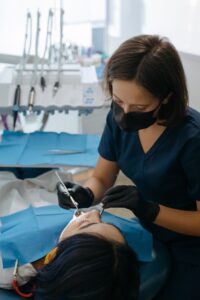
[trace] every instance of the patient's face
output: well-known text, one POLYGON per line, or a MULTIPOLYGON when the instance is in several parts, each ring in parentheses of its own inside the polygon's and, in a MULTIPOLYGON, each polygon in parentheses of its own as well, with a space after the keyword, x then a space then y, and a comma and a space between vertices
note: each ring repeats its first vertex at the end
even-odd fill
POLYGON ((86 212, 72 220, 65 228, 62 233, 59 241, 61 241, 66 238, 73 235, 83 233, 90 233, 99 234, 104 237, 110 240, 114 240, 121 243, 124 243, 125 241, 122 234, 121 233, 116 227, 112 225, 107 223, 103 223, 101 220, 100 215, 96 210, 91 210, 93 211, 86 212))

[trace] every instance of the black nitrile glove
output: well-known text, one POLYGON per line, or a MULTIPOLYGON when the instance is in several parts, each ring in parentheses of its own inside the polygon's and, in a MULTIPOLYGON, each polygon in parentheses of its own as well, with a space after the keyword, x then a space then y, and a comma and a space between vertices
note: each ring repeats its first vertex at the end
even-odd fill
POLYGON ((107 190, 101 202, 104 203, 104 208, 119 207, 127 208, 131 210, 137 217, 143 221, 149 222, 153 222, 157 216, 159 212, 160 209, 158 203, 154 203, 149 201, 144 200, 140 197, 136 187, 134 186, 119 185, 111 188, 107 190))
MULTIPOLYGON (((93 193, 89 188, 85 188, 80 185, 70 182, 64 182, 65 185, 68 189, 70 194, 78 204, 79 209, 80 208, 83 208, 91 206, 94 199, 94 197, 93 193)), ((57 194, 58 198, 59 206, 65 209, 75 208, 70 198, 64 191, 62 184, 59 182, 58 181, 57 188, 57 194)))

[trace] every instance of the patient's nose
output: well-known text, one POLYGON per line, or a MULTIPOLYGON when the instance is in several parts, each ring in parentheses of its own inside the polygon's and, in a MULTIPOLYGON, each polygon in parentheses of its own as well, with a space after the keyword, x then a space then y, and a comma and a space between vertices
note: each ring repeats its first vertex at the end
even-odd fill
POLYGON ((129 113, 131 110, 131 108, 129 104, 125 104, 124 103, 123 108, 124 113, 129 113))
POLYGON ((92 210, 88 212, 85 213, 85 215, 88 219, 92 219, 92 220, 97 222, 101 222, 100 214, 99 211, 98 211, 94 209, 95 210, 92 210))

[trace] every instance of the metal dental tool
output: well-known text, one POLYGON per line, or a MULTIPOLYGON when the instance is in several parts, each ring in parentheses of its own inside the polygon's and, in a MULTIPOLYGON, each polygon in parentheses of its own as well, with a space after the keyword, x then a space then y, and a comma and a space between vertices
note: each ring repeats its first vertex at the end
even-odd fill
POLYGON ((32 111, 35 101, 35 97, 36 93, 35 88, 36 87, 32 86, 29 92, 28 108, 29 112, 33 112, 32 111))
POLYGON ((37 76, 38 62, 39 58, 38 53, 39 44, 40 26, 40 21, 41 15, 39 11, 37 13, 37 24, 36 33, 35 50, 34 67, 32 76, 31 81, 31 87, 29 92, 28 107, 28 111, 31 112, 32 112, 35 103, 35 99, 36 93, 35 86, 37 82, 37 76))
POLYGON ((72 202, 76 209, 75 215, 76 217, 82 214, 83 213, 84 213, 94 210, 98 211, 100 213, 100 217, 101 216, 104 210, 104 204, 101 202, 96 205, 88 207, 89 208, 80 208, 79 210, 78 205, 78 204, 71 195, 69 191, 61 179, 57 171, 55 171, 56 176, 58 177, 59 181, 60 182, 63 189, 63 192, 67 194, 72 202))
POLYGON ((18 116, 18 112, 20 104, 21 96, 21 85, 22 77, 25 67, 26 64, 28 60, 30 53, 32 38, 32 18, 30 12, 27 12, 26 19, 25 35, 24 40, 24 45, 23 52, 20 64, 19 65, 19 72, 16 81, 16 86, 13 103, 13 130, 15 130, 16 125, 18 116), (29 44, 28 41, 28 37, 29 39, 29 44))
POLYGON ((55 96, 59 89, 61 85, 60 79, 61 75, 62 62, 63 54, 63 34, 64 18, 64 11, 61 7, 60 12, 60 34, 59 51, 58 68, 57 79, 55 83, 54 82, 53 91, 53 96, 55 96))
POLYGON ((15 91, 15 92, 13 104, 13 130, 15 130, 18 116, 18 111, 20 104, 21 92, 21 88, 19 84, 18 83, 15 91))
POLYGON ((40 85, 42 89, 42 91, 44 91, 46 86, 46 81, 44 75, 44 69, 45 59, 47 51, 48 49, 49 51, 52 45, 52 37, 53 19, 53 11, 50 9, 49 9, 47 25, 47 29, 46 38, 45 47, 42 60, 41 69, 40 85))
POLYGON ((56 176, 58 177, 59 181, 60 182, 63 189, 63 192, 68 196, 75 207, 76 209, 75 215, 78 216, 81 214, 79 208, 78 209, 78 204, 71 195, 69 191, 60 177, 57 171, 55 171, 56 176))

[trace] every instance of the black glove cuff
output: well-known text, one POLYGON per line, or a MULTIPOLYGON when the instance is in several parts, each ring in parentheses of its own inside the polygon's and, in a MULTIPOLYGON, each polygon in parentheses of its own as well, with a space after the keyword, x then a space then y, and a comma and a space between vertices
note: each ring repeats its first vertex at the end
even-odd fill
POLYGON ((159 204, 157 203, 152 203, 150 204, 149 202, 149 209, 146 209, 146 214, 145 212, 141 218, 141 220, 145 222, 146 223, 153 223, 155 220, 160 210, 159 204))
POLYGON ((92 201, 91 203, 91 205, 94 200, 94 194, 92 190, 88 187, 84 188, 87 190, 89 194, 92 201))
POLYGON ((151 218, 151 222, 154 222, 158 214, 159 214, 160 208, 159 204, 158 203, 155 207, 155 209, 153 213, 152 214, 151 218))

